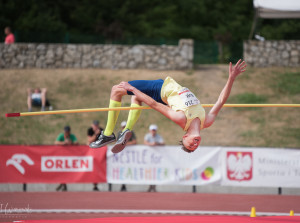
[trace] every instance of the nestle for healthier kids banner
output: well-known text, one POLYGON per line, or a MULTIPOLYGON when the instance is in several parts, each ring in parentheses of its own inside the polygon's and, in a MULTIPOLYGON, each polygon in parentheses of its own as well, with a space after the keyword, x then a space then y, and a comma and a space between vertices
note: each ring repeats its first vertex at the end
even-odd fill
POLYGON ((264 148, 223 148, 221 153, 222 161, 222 185, 239 186, 253 186, 260 187, 258 186, 273 187, 300 187, 300 149, 276 149, 272 148, 268 149, 264 148))
POLYGON ((137 145, 135 146, 128 146, 121 152, 117 154, 113 154, 108 148, 107 155, 107 181, 110 183, 147 184, 167 184, 198 185, 202 185, 220 182, 221 178, 221 167, 219 161, 220 148, 216 147, 199 147, 194 153, 187 153, 181 150, 180 146, 161 146, 153 147, 141 145, 137 145))
POLYGON ((0 145, 0 182, 7 183, 57 183, 94 182, 106 182, 106 147, 95 150, 91 149, 87 146, 40 146, 4 145, 0 145))

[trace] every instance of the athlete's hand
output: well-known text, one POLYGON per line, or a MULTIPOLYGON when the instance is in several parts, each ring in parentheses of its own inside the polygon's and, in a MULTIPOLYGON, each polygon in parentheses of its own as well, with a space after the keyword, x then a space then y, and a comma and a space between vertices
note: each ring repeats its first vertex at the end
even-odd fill
POLYGON ((120 87, 128 91, 133 91, 134 89, 134 87, 127 82, 122 82, 119 84, 119 88, 120 87))
POLYGON ((234 80, 237 76, 246 71, 246 66, 247 66, 245 62, 240 59, 233 68, 232 65, 232 64, 230 61, 229 68, 229 78, 232 78, 234 80))

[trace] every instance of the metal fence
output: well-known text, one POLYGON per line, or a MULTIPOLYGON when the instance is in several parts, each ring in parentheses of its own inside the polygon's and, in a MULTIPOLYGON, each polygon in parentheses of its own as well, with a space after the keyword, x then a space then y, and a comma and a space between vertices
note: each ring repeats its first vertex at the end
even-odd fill
POLYGON ((194 64, 214 64, 218 63, 219 60, 218 43, 214 41, 210 42, 196 41, 194 41, 194 64))
POLYGON ((242 41, 238 42, 232 42, 228 44, 224 45, 222 45, 222 55, 220 55, 219 48, 220 47, 217 41, 206 42, 202 41, 197 41, 197 39, 194 43, 194 64, 213 64, 222 63, 235 62, 242 58, 243 56, 243 45, 242 41))

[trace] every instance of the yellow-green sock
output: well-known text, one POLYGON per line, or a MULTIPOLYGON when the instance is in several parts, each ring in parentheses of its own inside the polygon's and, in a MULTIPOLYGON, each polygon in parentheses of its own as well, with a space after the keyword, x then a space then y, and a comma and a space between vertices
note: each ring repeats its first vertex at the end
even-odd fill
MULTIPOLYGON (((120 110, 116 111, 109 111, 108 114, 107 124, 105 129, 104 134, 106 136, 110 136, 112 134, 116 124, 120 111, 120 110)), ((116 101, 112 100, 110 100, 109 108, 117 107, 121 107, 121 102, 116 101)))
MULTIPOLYGON (((130 110, 128 117, 128 119, 126 125, 126 126, 123 131, 125 131, 127 129, 132 130, 133 127, 139 118, 142 110, 141 109, 138 109, 134 110, 130 110)), ((140 105, 136 104, 131 104, 131 107, 140 107, 140 105)))

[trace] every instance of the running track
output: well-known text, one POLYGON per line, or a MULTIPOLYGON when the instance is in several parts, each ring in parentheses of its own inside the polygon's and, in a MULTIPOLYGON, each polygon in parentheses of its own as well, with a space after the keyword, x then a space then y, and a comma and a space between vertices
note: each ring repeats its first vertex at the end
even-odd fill
MULTIPOLYGON (((0 205, 2 209, 0 215, 0 221, 5 222, 10 222, 21 219, 26 221, 30 220, 51 219, 85 219, 115 217, 143 217, 168 216, 187 215, 190 217, 206 214, 239 215, 250 215, 250 211, 252 206, 256 207, 257 215, 276 215, 289 214, 289 210, 294 210, 295 214, 300 214, 300 196, 264 195, 245 195, 223 194, 178 193, 154 193, 122 192, 24 192, 0 192, 0 205), (29 212, 24 214, 4 214, 5 206, 8 210, 15 209, 29 208, 29 212)), ((300 222, 300 217, 295 217, 299 221, 290 221, 293 222, 300 222)), ((226 219, 228 216, 222 216, 226 219)))

